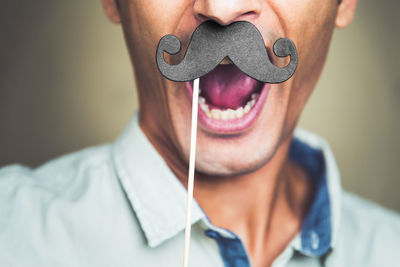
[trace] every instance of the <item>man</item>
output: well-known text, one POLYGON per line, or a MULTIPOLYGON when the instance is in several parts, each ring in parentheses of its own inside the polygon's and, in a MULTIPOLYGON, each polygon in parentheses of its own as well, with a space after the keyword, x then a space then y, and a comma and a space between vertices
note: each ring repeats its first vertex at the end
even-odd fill
MULTIPOLYGON (((202 90, 197 138, 195 204, 193 214, 190 266, 395 266, 399 263, 400 225, 399 216, 341 190, 338 171, 328 145, 320 138, 310 133, 295 129, 300 114, 320 75, 334 28, 346 27, 352 21, 357 0, 295 1, 269 0, 146 0, 102 0, 106 13, 113 22, 122 24, 134 68, 139 95, 140 110, 122 135, 112 144, 88 149, 59 158, 33 170, 18 166, 5 167, 0 172, 0 266, 178 266, 182 263, 187 171, 190 138, 191 84, 168 81, 158 71, 155 60, 155 53, 159 39, 166 34, 174 34, 187 45, 195 28, 204 21, 212 20, 222 25, 229 25, 236 21, 249 21, 259 29, 270 53, 273 43, 280 37, 290 38, 296 45, 299 57, 296 74, 283 84, 262 84, 243 75, 228 59, 200 80, 202 90)), ((275 65, 283 67, 288 61, 270 55, 275 65)))

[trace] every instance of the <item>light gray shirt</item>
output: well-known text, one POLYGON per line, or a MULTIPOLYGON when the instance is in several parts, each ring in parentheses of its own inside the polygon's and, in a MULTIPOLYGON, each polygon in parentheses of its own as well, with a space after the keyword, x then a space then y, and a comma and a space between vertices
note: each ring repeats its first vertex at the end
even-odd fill
MULTIPOLYGON (((35 169, 14 165, 0 168, 0 267, 63 266, 168 267, 182 266, 184 239, 186 191, 142 132, 136 114, 125 131, 114 143, 86 149, 54 160, 35 169)), ((313 203, 300 231, 275 260, 272 266, 335 266, 368 267, 400 266, 400 219, 399 215, 341 190, 339 174, 333 155, 327 143, 319 137, 303 130, 297 129, 289 154, 309 172, 317 189, 313 203)), ((230 231, 212 225, 196 202, 194 205, 190 261, 189 265, 193 267, 250 267, 250 261, 239 237, 230 231)))

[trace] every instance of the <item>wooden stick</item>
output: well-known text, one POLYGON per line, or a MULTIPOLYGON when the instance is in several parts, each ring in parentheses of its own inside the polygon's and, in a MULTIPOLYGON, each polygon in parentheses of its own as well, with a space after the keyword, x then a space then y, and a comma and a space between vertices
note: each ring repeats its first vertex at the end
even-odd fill
POLYGON ((197 127, 198 107, 199 85, 199 78, 194 80, 193 88, 192 107, 191 131, 190 148, 189 170, 188 179, 188 186, 186 220, 185 237, 184 254, 183 267, 188 267, 190 246, 191 226, 192 209, 193 201, 194 176, 195 172, 195 157, 196 149, 197 127))

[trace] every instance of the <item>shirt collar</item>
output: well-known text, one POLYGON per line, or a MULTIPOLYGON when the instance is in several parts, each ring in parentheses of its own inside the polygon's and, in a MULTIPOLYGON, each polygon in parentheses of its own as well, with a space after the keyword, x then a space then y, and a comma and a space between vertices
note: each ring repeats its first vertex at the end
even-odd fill
MULTIPOLYGON (((187 192, 146 137, 139 126, 137 112, 122 134, 114 143, 112 149, 113 162, 118 176, 136 215, 150 247, 155 247, 184 230, 185 226, 187 192)), ((328 144, 318 136, 298 128, 291 145, 290 156, 305 168, 313 178, 316 185, 316 195, 303 224, 299 240, 293 242, 295 249, 308 256, 320 256, 324 254, 335 245, 337 239, 340 217, 340 198, 341 193, 340 178, 336 163, 328 144)), ((209 227, 217 228, 207 223, 206 216, 195 200, 192 215, 192 224, 201 220, 209 227)))
MULTIPOLYGON (((114 165, 118 176, 130 202, 133 208, 150 247, 156 247, 164 241, 174 236, 185 228, 186 208, 186 190, 174 175, 165 162, 145 136, 140 127, 138 121, 138 114, 135 115, 122 134, 115 142, 112 147, 112 156, 114 165)), ((192 214, 192 223, 196 222, 205 216, 196 202, 194 204, 192 214)))

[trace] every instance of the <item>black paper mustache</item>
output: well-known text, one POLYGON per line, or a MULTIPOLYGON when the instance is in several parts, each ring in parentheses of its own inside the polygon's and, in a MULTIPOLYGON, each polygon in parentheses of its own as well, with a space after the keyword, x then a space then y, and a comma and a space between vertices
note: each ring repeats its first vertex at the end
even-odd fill
POLYGON ((178 65, 171 65, 166 62, 164 58, 164 52, 174 55, 180 52, 181 48, 181 43, 177 37, 173 35, 165 35, 159 42, 156 55, 156 59, 157 65, 161 73, 167 78, 173 81, 190 81, 203 76, 214 69, 226 56, 244 73, 252 78, 264 83, 280 83, 289 79, 294 73, 296 69, 298 61, 297 51, 294 44, 290 39, 284 38, 278 39, 275 43, 273 47, 274 54, 279 57, 285 57, 290 56, 290 63, 285 67, 279 68, 272 64, 269 57, 261 34, 258 30, 252 23, 245 21, 241 21, 235 22, 227 26, 222 26, 215 22, 211 21, 206 21, 198 26, 195 30, 192 36, 183 60, 178 65))

